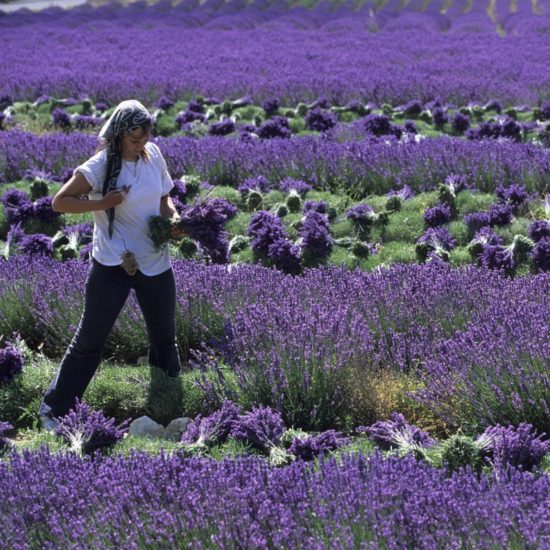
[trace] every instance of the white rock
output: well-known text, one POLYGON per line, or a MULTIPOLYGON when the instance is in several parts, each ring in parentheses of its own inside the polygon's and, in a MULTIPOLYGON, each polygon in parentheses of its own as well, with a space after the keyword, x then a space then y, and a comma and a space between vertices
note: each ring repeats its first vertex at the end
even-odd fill
POLYGON ((143 436, 147 436, 155 438, 163 438, 165 429, 162 425, 157 423, 147 416, 143 416, 132 421, 129 427, 129 435, 143 436))
POLYGON ((164 434, 164 438, 170 440, 179 441, 183 432, 187 429, 188 424, 193 420, 187 417, 181 417, 173 420, 169 423, 165 430, 164 434))

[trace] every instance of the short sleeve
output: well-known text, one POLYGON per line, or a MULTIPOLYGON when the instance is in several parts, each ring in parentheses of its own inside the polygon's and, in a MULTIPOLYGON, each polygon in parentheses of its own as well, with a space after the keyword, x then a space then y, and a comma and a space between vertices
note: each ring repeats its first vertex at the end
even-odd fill
POLYGON ((100 151, 84 163, 75 168, 73 172, 73 175, 80 171, 92 187, 91 192, 98 193, 102 193, 104 180, 105 180, 107 164, 106 150, 100 151))
POLYGON ((160 150, 156 144, 151 143, 152 149, 156 158, 160 171, 161 175, 162 191, 162 196, 168 195, 171 190, 174 186, 173 181, 168 171, 167 164, 160 150))

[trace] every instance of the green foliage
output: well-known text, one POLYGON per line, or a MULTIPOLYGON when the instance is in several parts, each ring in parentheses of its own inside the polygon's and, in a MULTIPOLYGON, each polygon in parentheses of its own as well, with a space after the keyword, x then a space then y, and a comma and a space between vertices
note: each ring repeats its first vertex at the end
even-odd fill
POLYGON ((38 356, 30 362, 26 361, 23 371, 9 383, 0 385, 0 417, 3 421, 11 423, 15 427, 32 427, 37 414, 42 397, 55 373, 57 365, 43 357, 38 356))
POLYGON ((403 208, 398 212, 396 212, 390 216, 388 225, 385 228, 385 241, 399 241, 411 244, 414 244, 424 232, 424 222, 421 212, 412 212, 410 208, 403 208))
MULTIPOLYGON (((143 415, 148 415, 156 421, 166 425, 173 419, 180 416, 195 417, 201 410, 204 397, 202 390, 195 384, 199 374, 195 371, 183 372, 178 379, 170 378, 157 368, 146 366, 132 366, 102 363, 83 397, 93 409, 102 409, 107 417, 115 417, 119 422, 129 418, 136 418, 143 415)), ((22 373, 9 383, 0 386, 0 418, 20 429, 32 427, 36 422, 41 399, 59 367, 58 361, 49 360, 43 356, 35 355, 33 359, 25 365, 22 373)))
POLYGON ((458 193, 456 200, 458 210, 462 216, 477 211, 481 211, 488 210, 495 201, 495 196, 491 194, 479 192, 474 193, 468 190, 458 193))
POLYGON ((446 440, 441 444, 440 453, 442 463, 447 465, 450 471, 457 471, 468 466, 474 471, 478 473, 482 471, 484 464, 484 451, 480 444, 470 437, 462 434, 455 434, 446 440))
POLYGON ((469 233, 468 226, 462 221, 455 220, 450 222, 449 226, 449 230, 451 234, 456 240, 458 245, 467 245, 469 241, 469 233))
POLYGON ((241 197, 239 192, 233 187, 219 185, 221 186, 215 186, 208 194, 209 199, 218 198, 222 198, 235 205, 238 205, 241 201, 241 197))
POLYGON ((472 263, 472 258, 468 251, 468 247, 458 247, 450 252, 450 263, 452 267, 458 267, 472 263))

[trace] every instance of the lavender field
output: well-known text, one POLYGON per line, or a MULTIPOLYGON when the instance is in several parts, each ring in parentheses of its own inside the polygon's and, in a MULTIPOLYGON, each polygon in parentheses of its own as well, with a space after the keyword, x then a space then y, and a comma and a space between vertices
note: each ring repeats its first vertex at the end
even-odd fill
POLYGON ((550 3, 545 0, 315 2, 162 0, 158 2, 103 3, 0 14, 0 528, 3 548, 189 548, 550 549, 550 24, 550 3), (152 139, 161 149, 176 187, 170 192, 186 235, 176 239, 162 219, 151 219, 148 235, 157 247, 169 247, 176 281, 177 347, 185 370, 175 380, 147 362, 148 333, 133 292, 107 341, 100 369, 84 396, 50 433, 40 430, 37 407, 80 321, 93 238, 92 215, 54 213, 51 198, 96 148, 98 131, 121 99, 136 98, 150 110, 154 123, 152 139))

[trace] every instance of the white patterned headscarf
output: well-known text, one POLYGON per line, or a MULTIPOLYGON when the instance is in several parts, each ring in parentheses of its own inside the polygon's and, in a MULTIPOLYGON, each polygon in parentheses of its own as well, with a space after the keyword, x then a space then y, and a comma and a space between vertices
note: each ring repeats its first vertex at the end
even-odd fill
MULTIPOLYGON (((100 141, 108 143, 107 152, 107 167, 106 176, 103 185, 103 195, 116 188, 118 178, 121 170, 122 162, 122 138, 129 133, 141 127, 145 131, 149 131, 152 126, 152 119, 150 114, 146 108, 137 100, 127 100, 120 103, 115 109, 110 117, 101 129, 98 136, 100 141)), ((113 226, 115 215, 115 207, 106 210, 109 222, 108 231, 110 239, 113 233, 113 226)))

